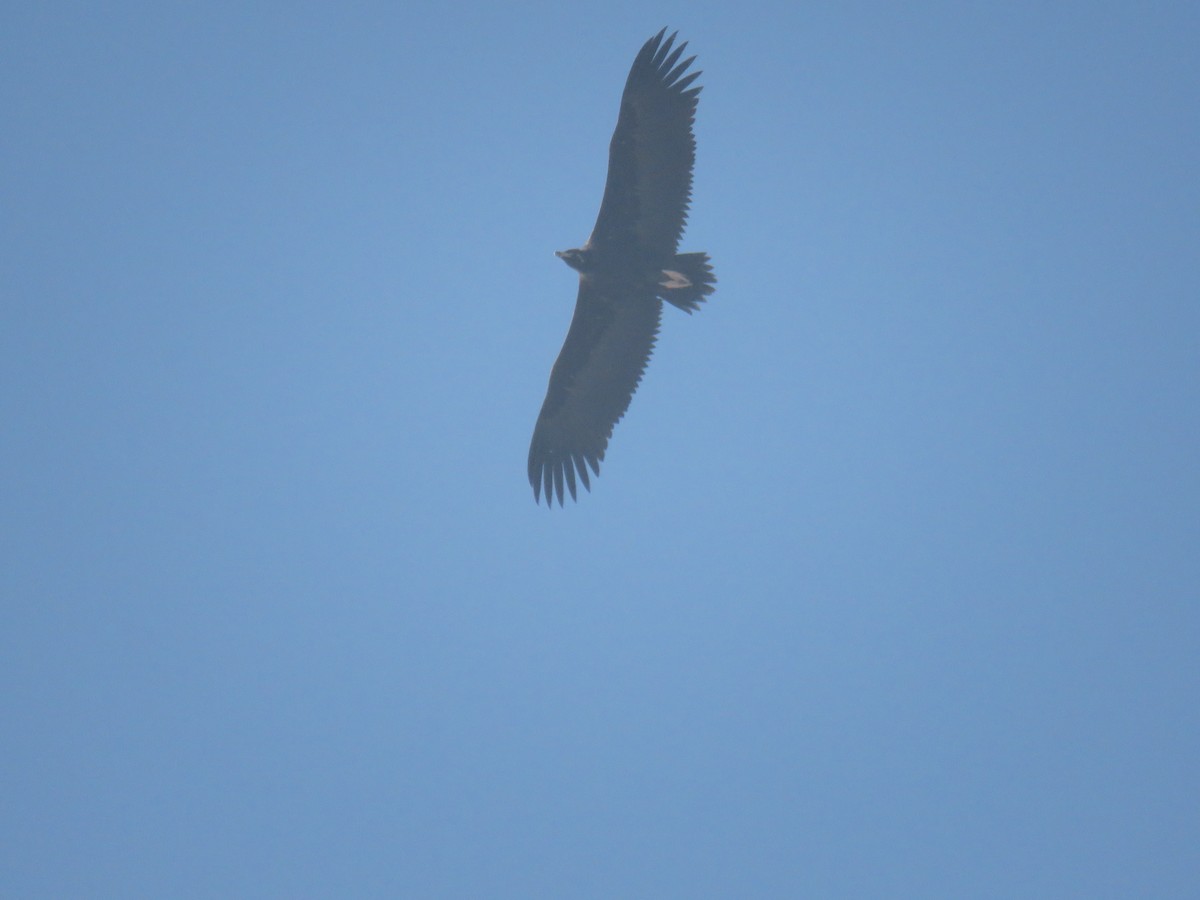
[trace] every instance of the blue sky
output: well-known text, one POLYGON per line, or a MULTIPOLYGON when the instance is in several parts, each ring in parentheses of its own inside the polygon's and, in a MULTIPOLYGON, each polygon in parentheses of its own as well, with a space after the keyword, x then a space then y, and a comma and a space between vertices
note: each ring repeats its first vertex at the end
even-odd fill
POLYGON ((1189 3, 616 4, 605 5, 391 4, 12 4, 0 17, 0 422, 1 893, 5 896, 834 897, 1187 896, 1200 880, 1200 180, 1200 13, 1189 3), (576 278, 551 252, 583 242, 597 212, 621 85, 639 45, 665 24, 680 29, 703 68, 693 213, 683 247, 712 254, 719 289, 695 317, 667 308, 658 350, 591 493, 563 510, 535 506, 524 472, 529 436, 573 307, 576 278))

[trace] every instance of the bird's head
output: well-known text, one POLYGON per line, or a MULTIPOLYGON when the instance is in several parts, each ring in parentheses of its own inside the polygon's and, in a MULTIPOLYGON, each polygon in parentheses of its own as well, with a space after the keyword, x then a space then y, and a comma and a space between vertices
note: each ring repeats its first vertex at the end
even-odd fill
POLYGON ((587 271, 590 267, 591 261, 590 252, 586 249, 578 248, 561 251, 556 251, 555 255, 561 259, 569 266, 581 272, 587 271))

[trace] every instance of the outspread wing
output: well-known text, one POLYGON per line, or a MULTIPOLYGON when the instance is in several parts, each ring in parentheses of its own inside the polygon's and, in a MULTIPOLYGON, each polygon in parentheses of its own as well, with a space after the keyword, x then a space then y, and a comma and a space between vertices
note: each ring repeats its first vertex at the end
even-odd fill
POLYGON ((675 254, 686 223, 691 194, 695 147, 692 127, 701 87, 689 87, 701 72, 685 73, 695 56, 678 61, 688 43, 683 42, 672 50, 675 34, 664 40, 665 28, 644 45, 632 65, 622 97, 618 122, 611 141, 608 174, 601 208, 589 243, 595 247, 628 245, 649 252, 655 259, 675 254))
POLYGON ((608 297, 589 278, 581 278, 577 302, 568 335, 552 370, 547 394, 535 427, 528 459, 528 475, 537 500, 543 490, 550 506, 556 496, 561 507, 565 489, 576 499, 576 473, 586 489, 590 490, 588 467, 597 475, 614 427, 625 413, 650 358, 658 331, 662 303, 650 292, 635 297, 625 290, 620 297, 608 297))

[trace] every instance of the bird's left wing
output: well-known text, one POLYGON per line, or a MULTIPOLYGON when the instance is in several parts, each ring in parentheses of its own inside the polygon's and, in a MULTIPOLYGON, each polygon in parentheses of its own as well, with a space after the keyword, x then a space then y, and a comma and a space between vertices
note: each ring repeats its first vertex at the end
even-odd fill
POLYGON ((701 88, 691 84, 701 73, 687 71, 695 56, 679 61, 687 42, 674 46, 675 34, 665 38, 665 28, 643 46, 631 67, 622 97, 618 121, 610 143, 608 173, 601 207, 589 244, 599 247, 610 245, 635 246, 655 257, 668 257, 675 253, 686 223, 691 194, 695 144, 692 128, 701 88))

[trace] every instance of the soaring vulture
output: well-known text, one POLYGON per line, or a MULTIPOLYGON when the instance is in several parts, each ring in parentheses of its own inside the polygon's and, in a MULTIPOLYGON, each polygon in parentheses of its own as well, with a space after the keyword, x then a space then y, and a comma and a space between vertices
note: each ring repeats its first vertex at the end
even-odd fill
POLYGON ((547 393, 535 426, 528 457, 528 476, 537 502, 544 490, 548 505, 564 502, 564 487, 576 499, 576 476, 590 492, 589 467, 596 476, 615 425, 623 417, 651 356, 659 326, 663 299, 690 314, 714 291, 715 278, 706 253, 676 253, 689 210, 695 150, 692 126, 701 88, 690 86, 701 72, 685 73, 695 56, 679 61, 687 42, 672 49, 676 34, 664 39, 665 28, 643 45, 632 66, 622 96, 618 120, 610 145, 607 181, 598 217, 591 235, 583 247, 555 253, 579 273, 579 289, 571 326, 550 377, 547 393))

